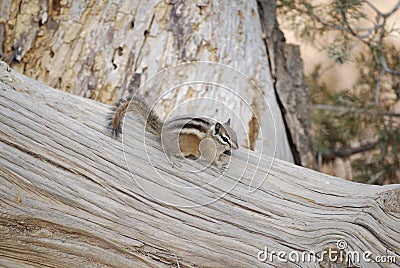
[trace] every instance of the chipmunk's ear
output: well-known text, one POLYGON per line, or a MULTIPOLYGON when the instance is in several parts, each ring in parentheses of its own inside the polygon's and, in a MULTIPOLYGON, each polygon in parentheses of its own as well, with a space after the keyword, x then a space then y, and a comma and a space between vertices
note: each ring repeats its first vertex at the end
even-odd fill
POLYGON ((223 124, 230 126, 230 118, 223 124))
POLYGON ((222 126, 221 125, 218 121, 215 125, 214 130, 215 128, 215 134, 213 135, 218 135, 220 131, 222 126))

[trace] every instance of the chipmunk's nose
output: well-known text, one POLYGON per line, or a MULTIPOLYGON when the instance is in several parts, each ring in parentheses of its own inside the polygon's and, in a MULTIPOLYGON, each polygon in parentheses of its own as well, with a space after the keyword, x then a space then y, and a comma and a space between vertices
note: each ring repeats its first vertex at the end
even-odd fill
POLYGON ((233 142, 231 146, 231 148, 235 150, 239 148, 237 144, 233 142))

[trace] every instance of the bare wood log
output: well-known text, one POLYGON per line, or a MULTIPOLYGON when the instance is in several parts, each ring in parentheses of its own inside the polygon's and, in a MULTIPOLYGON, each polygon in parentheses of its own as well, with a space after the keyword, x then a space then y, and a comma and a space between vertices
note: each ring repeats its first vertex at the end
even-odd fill
MULTIPOLYGON (((320 253, 327 248, 334 249, 339 238, 345 240, 349 246, 345 249, 360 252, 370 250, 373 256, 394 255, 399 262, 400 234, 399 185, 376 186, 359 184, 332 177, 266 156, 257 159, 245 149, 234 154, 229 168, 222 176, 212 168, 199 173, 188 173, 171 167, 166 163, 159 145, 149 137, 148 155, 152 161, 152 166, 142 148, 143 138, 140 125, 136 123, 125 126, 130 130, 124 133, 124 143, 110 138, 103 129, 108 106, 52 89, 9 69, 7 65, 0 63, 0 162, 0 266, 5 267, 315 267, 328 267, 329 263, 326 259, 319 263, 280 262, 276 257, 265 263, 258 260, 257 256, 266 246, 270 251, 312 251, 320 253)), ((370 263, 360 260, 361 267, 374 267, 385 264, 370 263)), ((347 267, 343 264, 336 263, 336 267, 347 267)))

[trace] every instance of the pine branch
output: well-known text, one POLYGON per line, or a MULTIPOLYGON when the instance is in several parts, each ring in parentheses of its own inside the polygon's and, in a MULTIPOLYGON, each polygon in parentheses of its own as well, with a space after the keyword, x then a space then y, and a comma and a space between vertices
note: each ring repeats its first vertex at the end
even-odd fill
POLYGON ((367 109, 356 108, 352 107, 336 106, 320 104, 315 104, 314 103, 313 108, 323 110, 335 112, 344 113, 350 113, 348 112, 355 113, 361 113, 373 115, 381 115, 395 117, 400 117, 400 114, 392 112, 382 111, 367 109))
POLYGON ((367 143, 355 148, 350 148, 338 150, 334 150, 328 153, 323 153, 322 157, 329 159, 342 158, 346 158, 352 155, 368 151, 375 149, 376 147, 380 142, 381 141, 375 141, 377 142, 367 143))

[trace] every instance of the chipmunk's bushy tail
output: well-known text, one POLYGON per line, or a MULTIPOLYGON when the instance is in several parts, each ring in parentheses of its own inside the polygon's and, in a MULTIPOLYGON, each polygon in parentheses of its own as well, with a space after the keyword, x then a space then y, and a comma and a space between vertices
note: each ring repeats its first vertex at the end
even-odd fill
POLYGON ((159 137, 161 136, 161 132, 163 125, 163 123, 157 114, 152 110, 150 108, 142 97, 138 95, 120 101, 113 109, 108 118, 108 127, 111 131, 111 135, 115 138, 123 131, 121 126, 122 120, 127 112, 133 111, 139 116, 141 120, 145 125, 147 130, 152 133, 159 137))

